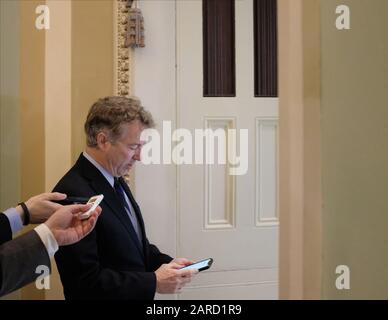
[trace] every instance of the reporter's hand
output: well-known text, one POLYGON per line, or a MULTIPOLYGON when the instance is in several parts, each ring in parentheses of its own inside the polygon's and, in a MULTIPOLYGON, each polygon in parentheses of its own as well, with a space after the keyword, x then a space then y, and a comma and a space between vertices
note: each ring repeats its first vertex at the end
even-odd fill
MULTIPOLYGON (((41 223, 45 221, 57 210, 62 207, 60 204, 49 201, 52 200, 62 200, 66 198, 66 194, 54 192, 55 193, 45 193, 29 198, 25 203, 30 213, 30 223, 34 224, 41 223)), ((23 221, 24 218, 23 209, 19 206, 15 208, 20 212, 23 221)))
POLYGON ((93 212, 90 218, 84 220, 80 220, 78 216, 82 213, 90 209, 90 205, 69 205, 67 206, 63 206, 52 215, 45 223, 50 229, 57 241, 59 246, 69 245, 78 242, 92 231, 96 223, 97 219, 100 214, 102 209, 98 206, 93 212))
POLYGON ((180 267, 183 267, 193 264, 194 262, 188 259, 184 258, 175 258, 170 262, 174 262, 180 265, 182 266, 180 267))
POLYGON ((156 288, 156 292, 161 293, 180 293, 182 288, 188 283, 191 282, 192 278, 194 274, 198 273, 198 270, 194 269, 182 270, 179 269, 183 267, 182 265, 172 261, 168 264, 163 264, 160 268, 155 271, 157 282, 156 288))

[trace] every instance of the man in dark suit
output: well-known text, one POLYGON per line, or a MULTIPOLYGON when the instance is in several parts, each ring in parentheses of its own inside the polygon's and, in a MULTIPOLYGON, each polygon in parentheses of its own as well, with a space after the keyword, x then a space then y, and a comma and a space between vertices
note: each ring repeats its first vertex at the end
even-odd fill
POLYGON ((87 211, 90 206, 85 205, 61 206, 49 200, 62 200, 66 195, 57 194, 43 194, 33 197, 21 205, 15 208, 11 208, 0 214, 0 296, 7 294, 35 280, 39 274, 36 273, 37 266, 44 265, 51 269, 50 259, 58 249, 58 246, 72 244, 84 237, 92 230, 96 222, 97 217, 102 210, 98 207, 88 220, 80 220, 73 215, 87 211), (12 234, 20 229, 22 225, 26 225, 30 222, 35 224, 51 216, 45 223, 38 226, 34 229, 12 240, 12 234))
POLYGON ((73 196, 86 197, 101 194, 105 195, 101 205, 104 212, 92 233, 77 244, 60 249, 55 256, 64 289, 65 299, 154 299, 155 292, 162 293, 178 293, 198 270, 178 270, 192 262, 184 258, 174 259, 160 252, 157 247, 148 242, 140 209, 122 176, 128 173, 136 161, 140 160, 140 151, 143 144, 140 140, 141 131, 154 125, 152 116, 140 105, 140 101, 134 98, 118 97, 107 97, 96 102, 89 111, 85 125, 87 140, 86 150, 82 153, 75 164, 58 183, 53 190, 73 196))

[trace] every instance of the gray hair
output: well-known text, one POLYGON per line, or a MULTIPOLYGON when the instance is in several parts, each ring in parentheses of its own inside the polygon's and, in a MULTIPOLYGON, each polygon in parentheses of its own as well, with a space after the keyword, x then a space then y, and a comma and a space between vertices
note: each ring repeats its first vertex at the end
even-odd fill
POLYGON ((122 135, 122 125, 138 119, 146 128, 151 128, 155 126, 152 114, 143 108, 139 99, 135 97, 109 96, 98 100, 98 101, 93 104, 89 111, 84 127, 87 139, 87 146, 92 147, 97 147, 97 134, 104 130, 108 135, 111 141, 114 142, 122 135))

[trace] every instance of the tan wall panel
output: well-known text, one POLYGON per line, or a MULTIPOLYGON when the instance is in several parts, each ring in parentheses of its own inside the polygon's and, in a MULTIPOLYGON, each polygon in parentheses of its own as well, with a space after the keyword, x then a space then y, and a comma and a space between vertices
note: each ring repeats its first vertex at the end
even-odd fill
POLYGON ((279 294, 281 299, 319 299, 321 295, 321 196, 320 133, 320 61, 319 24, 319 0, 278 0, 279 20, 279 78, 280 156, 279 165, 280 175, 279 179, 280 225, 280 257, 279 261, 280 271, 279 277, 280 283, 279 294))
MULTIPOLYGON (((46 32, 45 87, 45 134, 46 156, 46 190, 52 190, 56 183, 71 166, 71 1, 53 0, 47 0, 47 4, 50 9, 50 30, 46 32)), ((59 275, 56 267, 54 258, 51 259, 52 269, 52 273, 50 279, 50 290, 45 290, 45 298, 52 300, 63 299, 63 291, 59 275)))
MULTIPOLYGON (((36 29, 35 24, 36 15, 35 8, 39 5, 46 3, 43 1, 32 1, 20 1, 20 7, 21 23, 20 27, 21 33, 20 62, 21 60, 20 77, 21 122, 21 198, 25 199, 45 191, 45 132, 44 113, 45 99, 44 94, 45 76, 44 72, 45 56, 45 31, 36 29)), ((22 299, 40 299, 44 298, 44 291, 36 290, 34 283, 25 287, 22 291, 22 299)))
POLYGON ((72 158, 74 162, 84 148, 85 144, 85 136, 83 128, 87 113, 90 107, 98 98, 113 94, 113 54, 114 50, 113 31, 113 1, 95 0, 93 1, 73 1, 72 4, 72 158))
POLYGON ((51 191, 57 182, 69 168, 71 164, 71 1, 53 0, 47 0, 47 4, 50 9, 50 29, 46 33, 45 72, 45 115, 46 177, 45 182, 46 190, 51 191))
POLYGON ((388 72, 388 45, 387 41, 388 19, 388 1, 384 0, 364 1, 360 0, 321 0, 322 12, 322 129, 323 197, 324 202, 323 227, 323 297, 329 299, 388 299, 388 256, 387 252, 388 234, 388 204, 387 200, 388 180, 388 150, 387 146, 388 128, 387 124, 388 114, 387 102, 388 72), (338 31, 335 26, 335 8, 342 3, 350 7, 350 30, 338 31), (337 276, 335 270, 338 265, 347 265, 350 269, 350 290, 337 290, 335 283, 337 276))
POLYGON ((303 0, 303 84, 304 112, 303 118, 304 126, 304 220, 303 232, 304 236, 303 243, 304 247, 303 266, 303 285, 304 299, 321 299, 321 275, 322 253, 322 198, 321 194, 322 190, 321 185, 321 127, 320 123, 321 119, 321 94, 320 90, 321 86, 321 58, 320 51, 321 47, 320 34, 320 4, 319 0, 303 0))
MULTIPOLYGON (((0 106, 0 210, 4 210, 14 205, 20 201, 20 107, 19 103, 20 73, 20 31, 19 27, 20 19, 20 12, 19 3, 15 1, 0 1, 0 106)), ((14 292, 0 298, 0 300, 13 300, 20 299, 20 289, 14 292)))
POLYGON ((302 37, 302 0, 278 0, 279 18, 279 137, 280 156, 279 163, 279 204, 280 236, 279 249, 280 253, 279 262, 280 271, 279 278, 279 298, 284 299, 302 299, 303 295, 303 210, 303 90, 302 37))

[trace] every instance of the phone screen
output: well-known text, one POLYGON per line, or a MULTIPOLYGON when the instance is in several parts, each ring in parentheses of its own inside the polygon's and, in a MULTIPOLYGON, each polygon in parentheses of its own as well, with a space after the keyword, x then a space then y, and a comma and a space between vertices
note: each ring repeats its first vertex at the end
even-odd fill
POLYGON ((90 198, 88 202, 88 204, 92 204, 95 203, 98 198, 98 196, 93 196, 95 197, 90 198))
POLYGON ((183 269, 198 269, 200 271, 209 268, 211 264, 212 260, 210 257, 209 259, 203 260, 190 265, 182 268, 183 269))

